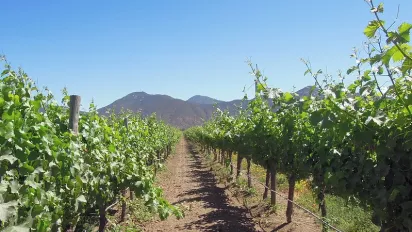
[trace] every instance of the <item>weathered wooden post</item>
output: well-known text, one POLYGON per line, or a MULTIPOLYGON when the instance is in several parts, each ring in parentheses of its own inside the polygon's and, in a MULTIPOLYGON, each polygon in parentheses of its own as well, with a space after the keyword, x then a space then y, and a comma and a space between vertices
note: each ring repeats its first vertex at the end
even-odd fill
POLYGON ((276 192, 277 182, 276 178, 277 172, 277 162, 274 160, 270 160, 272 161, 269 161, 270 172, 270 176, 271 186, 270 184, 271 192, 271 204, 274 205, 276 204, 276 192))
POLYGON ((69 128, 75 136, 76 135, 78 134, 79 118, 80 109, 81 97, 77 95, 71 95, 70 97, 69 108, 70 106, 69 124, 69 128))
MULTIPOLYGON (((78 135, 78 134, 79 128, 78 130, 79 124, 79 117, 80 109, 81 97, 77 95, 72 95, 70 96, 69 109, 69 128, 74 135, 78 135)), ((75 229, 72 224, 70 224, 68 229, 66 230, 69 231, 74 231, 75 229)))
POLYGON ((252 183, 251 168, 251 157, 247 157, 247 173, 248 179, 247 177, 248 181, 248 188, 252 188, 252 183))

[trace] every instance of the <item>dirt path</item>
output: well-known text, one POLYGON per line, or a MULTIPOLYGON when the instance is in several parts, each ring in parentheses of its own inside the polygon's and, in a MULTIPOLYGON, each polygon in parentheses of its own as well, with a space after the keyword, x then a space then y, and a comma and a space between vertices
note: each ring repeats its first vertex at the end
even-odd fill
POLYGON ((185 140, 181 140, 177 147, 177 151, 166 163, 167 170, 160 174, 158 183, 164 191, 166 199, 174 205, 182 205, 185 209, 185 217, 179 220, 172 216, 168 219, 164 221, 154 221, 144 226, 144 231, 166 231, 170 232, 177 231, 234 231, 240 232, 255 231, 259 231, 245 209, 236 202, 230 200, 225 194, 225 190, 223 186, 217 184, 214 176, 206 166, 202 162, 200 155, 191 150, 188 144, 185 140))

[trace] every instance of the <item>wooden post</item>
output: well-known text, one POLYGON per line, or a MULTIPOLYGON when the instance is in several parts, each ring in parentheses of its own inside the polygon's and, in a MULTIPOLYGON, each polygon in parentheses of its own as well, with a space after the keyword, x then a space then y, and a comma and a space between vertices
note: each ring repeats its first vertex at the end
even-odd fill
POLYGON ((271 160, 270 162, 269 160, 270 170, 270 175, 271 187, 270 185, 272 191, 271 192, 271 203, 272 205, 276 205, 276 193, 275 193, 277 185, 276 181, 277 169, 277 164, 275 160, 271 160))
POLYGON ((70 104, 69 102, 70 109, 69 124, 69 128, 72 132, 72 133, 76 135, 78 134, 79 118, 80 109, 81 97, 77 95, 71 95, 70 98, 70 104))
POLYGON ((287 208, 286 213, 287 223, 293 222, 292 221, 293 207, 294 193, 295 189, 296 177, 294 174, 291 174, 288 179, 289 185, 288 198, 289 200, 287 204, 287 208))
MULTIPOLYGON (((79 121, 80 105, 81 101, 81 97, 77 95, 72 95, 70 96, 69 107, 69 130, 75 135, 79 134, 78 133, 79 121)), ((74 228, 72 224, 73 223, 69 223, 67 230, 68 231, 74 231, 75 226, 74 228)))
POLYGON ((248 157, 247 160, 247 168, 248 184, 248 188, 252 188, 252 184, 251 169, 251 157, 248 157))

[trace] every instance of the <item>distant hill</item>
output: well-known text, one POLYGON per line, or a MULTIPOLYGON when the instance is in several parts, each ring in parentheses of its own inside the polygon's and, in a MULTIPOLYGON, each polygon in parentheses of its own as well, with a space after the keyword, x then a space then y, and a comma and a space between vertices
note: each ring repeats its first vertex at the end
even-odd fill
POLYGON ((156 113, 157 117, 165 121, 170 124, 184 129, 196 125, 202 124, 204 119, 208 119, 212 116, 214 109, 212 105, 204 105, 191 103, 165 95, 151 95, 144 92, 136 92, 129 94, 122 98, 115 101, 109 105, 98 110, 98 112, 104 114, 109 109, 114 109, 115 113, 120 112, 122 108, 130 110, 134 112, 140 112, 144 116, 156 113))
POLYGON ((222 101, 212 98, 206 96, 196 95, 187 100, 187 102, 188 102, 196 104, 210 104, 221 103, 222 101))
MULTIPOLYGON (((214 104, 217 103, 217 107, 223 110, 228 110, 232 115, 238 113, 238 106, 246 107, 248 101, 237 100, 229 101, 229 102, 217 100, 209 97, 197 95, 190 98, 186 101, 170 97, 171 96, 156 94, 148 94, 144 92, 135 92, 129 94, 98 110, 99 114, 105 114, 110 109, 114 109, 115 113, 119 113, 123 109, 127 109, 136 112, 140 112, 144 117, 156 112, 157 117, 174 126, 184 129, 197 125, 201 125, 205 121, 211 118, 215 109, 214 104)), ((308 95, 311 87, 306 87, 296 92, 301 96, 308 95)))
MULTIPOLYGON (((308 96, 310 93, 312 89, 312 86, 308 86, 306 87, 301 89, 295 92, 300 96, 308 96)), ((319 92, 317 88, 316 87, 313 91, 312 95, 316 96, 319 92)))

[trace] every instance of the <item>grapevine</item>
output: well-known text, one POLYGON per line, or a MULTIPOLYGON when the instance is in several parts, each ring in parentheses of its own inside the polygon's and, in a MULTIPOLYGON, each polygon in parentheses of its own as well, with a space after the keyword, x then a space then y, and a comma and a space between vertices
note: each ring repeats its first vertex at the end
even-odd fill
MULTIPOLYGON (((372 221, 384 231, 412 231, 412 133, 412 67, 410 37, 411 23, 402 23, 394 30, 387 28, 379 16, 384 10, 383 4, 375 6, 373 1, 367 1, 375 18, 363 31, 369 40, 365 45, 366 57, 362 58, 356 49, 352 55, 357 64, 347 70, 346 75, 356 75, 357 80, 347 85, 343 80, 331 79, 331 75, 313 70, 309 61, 303 61, 307 68, 305 75, 311 75, 315 82, 312 93, 307 96, 299 96, 295 93, 268 87, 267 78, 255 67, 250 63, 251 70, 256 82, 256 95, 238 115, 232 116, 225 112, 218 110, 213 119, 203 126, 189 129, 185 134, 188 139, 197 144, 205 151, 212 152, 219 149, 236 153, 241 157, 249 157, 256 163, 268 169, 266 180, 271 180, 271 189, 276 191, 276 173, 281 172, 286 174, 289 180, 289 199, 293 200, 295 182, 300 179, 311 180, 314 192, 318 198, 319 208, 323 217, 327 217, 325 194, 331 194, 356 201, 365 208, 373 212, 372 221), (379 80, 386 78, 392 85, 385 91, 379 80)), ((293 204, 289 203, 286 212, 288 222, 292 221, 293 204)), ((272 204, 276 204, 276 195, 272 193, 272 204)), ((344 79, 345 75, 340 72, 339 77, 344 79)))
POLYGON ((71 133, 68 126, 69 120, 68 97, 66 89, 62 105, 58 104, 51 93, 39 91, 32 80, 22 70, 14 71, 6 61, 4 70, 1 74, 0 85, 0 163, 0 231, 71 231, 75 230, 81 216, 97 211, 100 216, 100 231, 104 230, 107 222, 105 215, 106 207, 121 198, 121 193, 128 189, 137 197, 143 198, 147 205, 163 219, 172 214, 182 218, 182 213, 163 199, 161 189, 154 186, 155 171, 164 159, 168 156, 179 139, 181 132, 156 119, 155 115, 145 118, 130 112, 124 112, 119 115, 112 114, 108 117, 103 117, 98 114, 94 105, 90 105, 89 111, 80 115, 79 130, 78 136, 71 133), (128 121, 128 126, 123 125, 126 117, 128 121))

